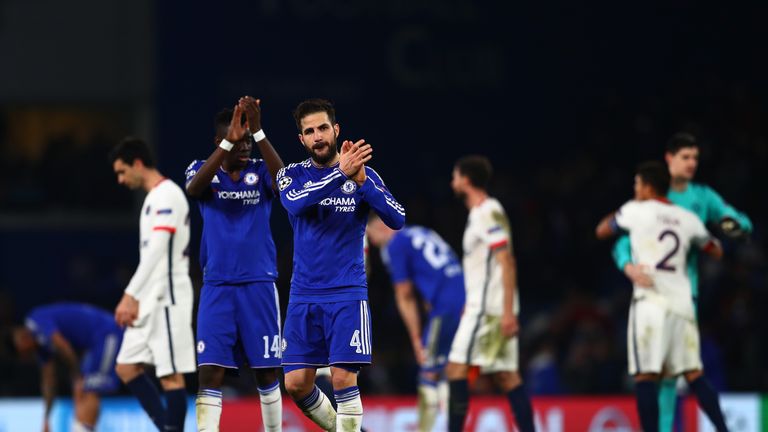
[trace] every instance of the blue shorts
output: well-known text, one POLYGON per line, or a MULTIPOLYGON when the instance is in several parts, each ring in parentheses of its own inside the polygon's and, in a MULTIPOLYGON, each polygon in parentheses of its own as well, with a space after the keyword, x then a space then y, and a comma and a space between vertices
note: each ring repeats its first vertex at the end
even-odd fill
POLYGON ((281 346, 279 298, 274 282, 255 282, 233 285, 204 285, 201 291, 198 313, 197 330, 197 366, 214 365, 229 368, 237 368, 242 365, 254 368, 272 368, 279 367, 282 353, 281 346))
POLYGON ((430 315, 424 328, 422 338, 422 344, 425 350, 426 358, 425 362, 421 367, 421 372, 441 372, 445 367, 451 347, 453 339, 458 327, 461 317, 461 312, 438 315, 430 315))
POLYGON ((329 365, 367 365, 371 363, 371 352, 372 346, 370 316, 367 299, 354 301, 327 303, 289 303, 284 328, 283 357, 282 363, 286 372, 307 367, 321 367, 329 365))
POLYGON ((115 363, 118 351, 122 341, 123 331, 116 331, 104 334, 99 343, 86 351, 83 356, 81 363, 81 372, 83 376, 84 386, 84 391, 93 392, 101 394, 105 394, 115 392, 120 387, 120 381, 115 371, 115 363))

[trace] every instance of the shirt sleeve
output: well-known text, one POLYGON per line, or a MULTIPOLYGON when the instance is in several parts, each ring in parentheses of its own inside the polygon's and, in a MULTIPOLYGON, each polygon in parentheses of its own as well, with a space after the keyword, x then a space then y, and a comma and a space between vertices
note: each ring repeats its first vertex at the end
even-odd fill
POLYGON ((369 167, 365 167, 367 177, 360 190, 365 200, 388 227, 392 229, 398 230, 403 227, 405 220, 405 209, 393 196, 385 185, 383 181, 376 171, 369 167))
POLYGON ((730 217, 737 221, 741 227, 745 232, 752 232, 753 226, 749 217, 745 214, 740 212, 730 205, 713 189, 707 186, 704 186, 706 193, 705 193, 707 209, 706 213, 707 217, 706 223, 719 223, 723 218, 730 217))
POLYGON ((205 161, 194 160, 187 168, 185 171, 185 188, 195 175, 204 162, 205 161))
POLYGON ((511 247, 511 231, 509 221, 502 209, 498 208, 494 208, 486 213, 482 214, 482 223, 477 233, 485 245, 491 249, 496 249, 504 247, 511 247))
POLYGON ((629 201, 622 206, 614 215, 614 220, 617 227, 625 231, 629 231, 635 222, 635 217, 636 201, 629 201))
POLYGON ((272 177, 266 164, 262 159, 257 159, 257 173, 260 178, 260 182, 262 182, 262 193, 264 193, 271 197, 275 196, 272 177))
POLYGON ((278 189, 280 194, 281 202, 288 213, 294 216, 300 215, 309 208, 329 196, 345 182, 348 178, 338 168, 334 168, 328 175, 315 182, 309 182, 303 185, 295 178, 297 173, 298 168, 290 169, 286 167, 279 170, 277 176, 278 189))
POLYGON ((390 275, 393 284, 410 280, 411 278, 408 263, 408 251, 404 242, 409 240, 406 238, 396 237, 395 236, 387 247, 388 261, 388 268, 390 275))

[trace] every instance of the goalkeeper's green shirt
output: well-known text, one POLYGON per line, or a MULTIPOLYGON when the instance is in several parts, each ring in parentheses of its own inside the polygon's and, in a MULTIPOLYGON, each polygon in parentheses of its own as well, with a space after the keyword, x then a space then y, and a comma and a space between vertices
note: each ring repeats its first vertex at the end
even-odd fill
MULTIPOLYGON (((745 232, 749 233, 753 230, 751 220, 745 215, 726 203, 718 193, 706 185, 690 182, 685 191, 679 192, 672 189, 668 191, 667 198, 672 202, 696 214, 705 224, 718 223, 725 217, 730 217, 737 221, 745 232)), ((626 264, 632 262, 631 246, 629 236, 624 234, 616 242, 613 249, 613 260, 622 272, 626 264)), ((691 282, 694 300, 698 295, 698 249, 692 248, 688 256, 688 272, 691 282)))

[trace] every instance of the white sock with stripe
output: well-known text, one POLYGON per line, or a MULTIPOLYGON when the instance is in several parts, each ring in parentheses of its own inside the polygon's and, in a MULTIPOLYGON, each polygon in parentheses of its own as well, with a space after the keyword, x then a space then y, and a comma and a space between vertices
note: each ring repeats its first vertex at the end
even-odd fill
POLYGON ((438 386, 437 382, 421 378, 418 387, 418 402, 419 424, 419 431, 426 432, 432 431, 439 409, 440 404, 438 386))
POLYGON ((355 385, 338 391, 334 391, 334 395, 337 403, 336 431, 341 432, 359 432, 361 429, 363 414, 363 408, 360 396, 359 388, 355 385))
POLYGON ((308 397, 296 402, 297 406, 301 409, 306 416, 325 431, 336 432, 337 414, 330 401, 320 390, 316 385, 308 397))
POLYGON ((265 432, 282 431, 282 406, 280 386, 279 381, 276 380, 273 384, 266 387, 258 387, 259 392, 262 418, 265 432))
POLYGON ((208 389, 201 389, 198 393, 196 400, 196 409, 197 427, 199 432, 219 432, 220 419, 222 410, 222 392, 218 390, 208 389))

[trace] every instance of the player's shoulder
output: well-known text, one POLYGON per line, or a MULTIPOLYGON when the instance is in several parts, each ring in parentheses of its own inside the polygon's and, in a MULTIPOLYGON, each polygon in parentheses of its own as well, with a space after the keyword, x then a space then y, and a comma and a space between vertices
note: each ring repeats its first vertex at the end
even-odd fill
POLYGON ((150 191, 147 198, 152 202, 161 205, 173 205, 175 206, 187 202, 185 194, 179 185, 171 179, 164 179, 163 181, 150 191))
POLYGON ((278 171, 277 178, 285 177, 285 176, 289 177, 298 175, 308 170, 311 166, 311 161, 309 158, 303 161, 289 164, 285 166, 278 171))
POLYGON ((502 204, 494 197, 489 196, 480 204, 479 209, 480 213, 486 216, 493 216, 499 214, 505 214, 505 210, 502 204))
MULTIPOLYGON (((196 171, 195 172, 204 164, 206 160, 198 160, 196 159, 191 162, 187 167, 185 171, 188 175, 189 175, 191 171, 196 171)), ((191 174, 194 175, 194 173, 191 174)))

